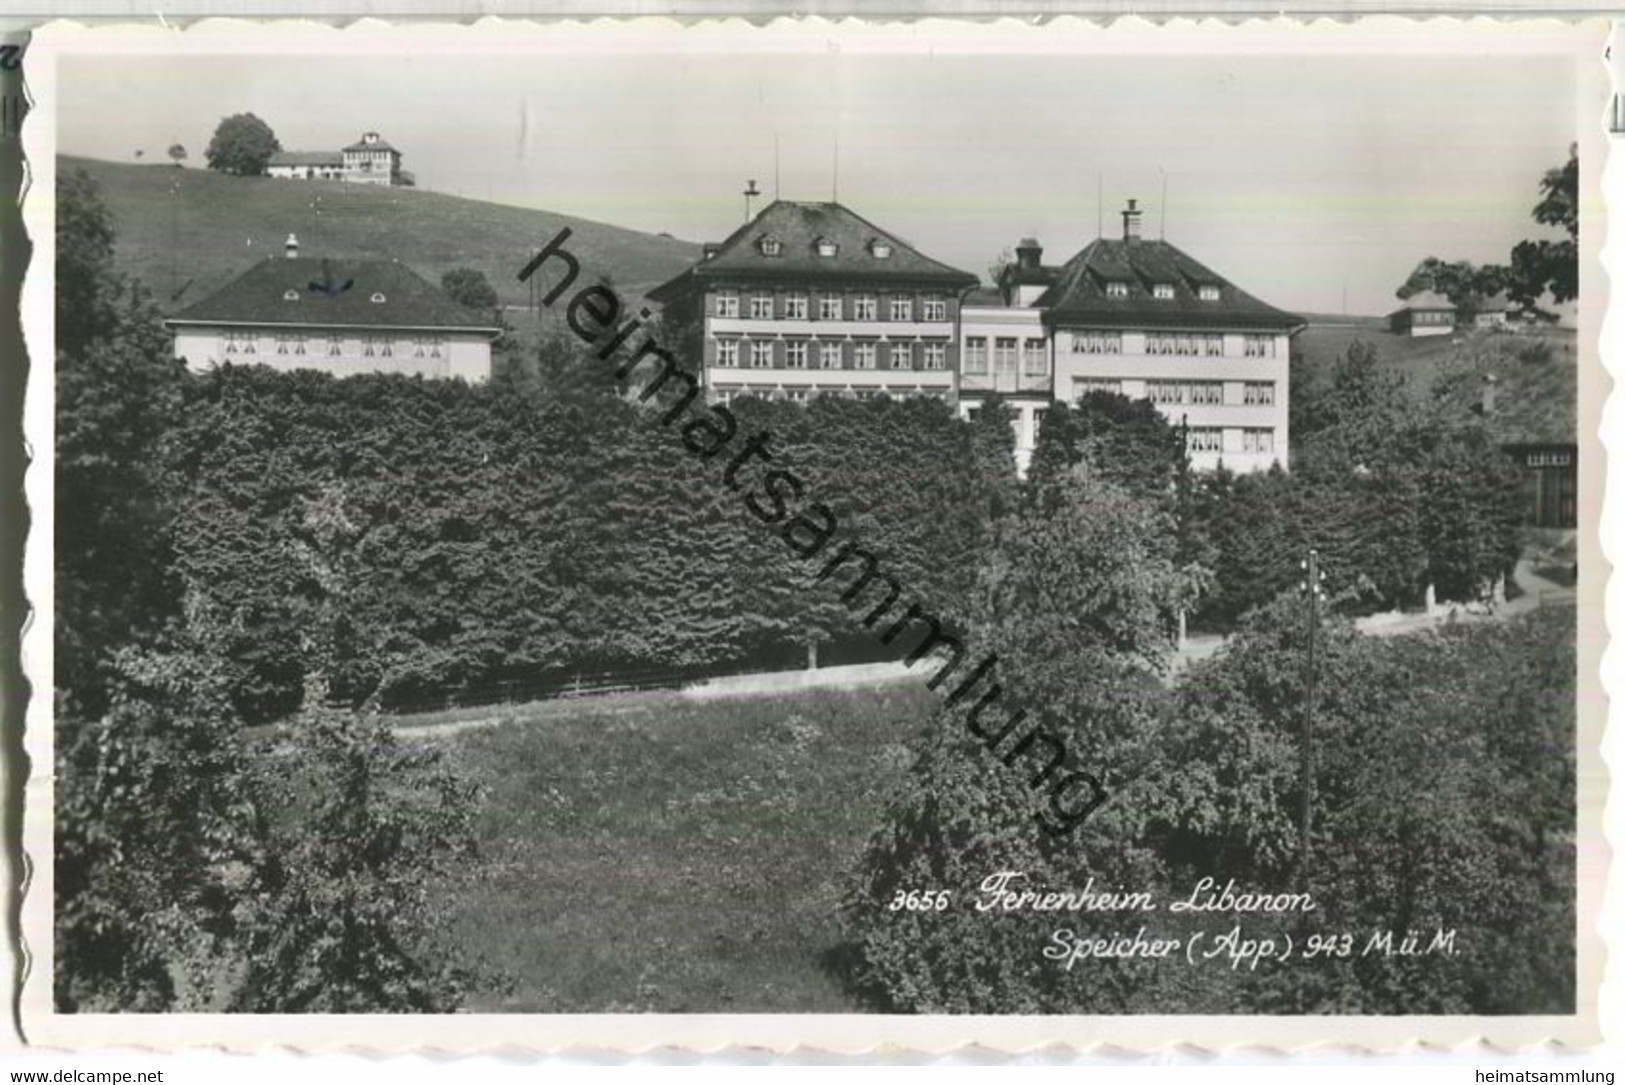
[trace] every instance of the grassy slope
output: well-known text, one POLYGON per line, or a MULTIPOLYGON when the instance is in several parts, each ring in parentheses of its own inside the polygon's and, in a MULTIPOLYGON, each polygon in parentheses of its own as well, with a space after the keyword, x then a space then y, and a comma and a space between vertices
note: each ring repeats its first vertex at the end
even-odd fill
POLYGON ((694 244, 558 214, 450 196, 424 190, 353 185, 335 181, 300 181, 232 177, 198 169, 176 170, 172 166, 124 164, 66 156, 58 160, 59 172, 83 168, 99 182, 119 229, 117 260, 121 269, 145 282, 166 309, 188 304, 208 294, 266 255, 280 254, 288 232, 300 236, 304 255, 398 259, 434 282, 445 270, 464 265, 482 269, 508 303, 525 304, 529 289, 515 277, 532 252, 565 226, 575 231, 568 248, 581 260, 584 277, 608 273, 621 291, 633 296, 675 275, 699 256, 694 244), (320 226, 316 224, 310 204, 321 195, 320 226), (171 186, 179 184, 179 199, 171 196, 171 186))
POLYGON ((446 890, 463 946, 513 976, 511 993, 477 992, 470 1009, 518 1012, 852 1012, 856 1009, 822 963, 839 938, 835 914, 841 877, 880 818, 885 796, 910 763, 904 742, 939 700, 915 683, 898 683, 880 689, 690 703, 675 697, 655 703, 598 702, 562 719, 557 712, 450 739, 454 761, 483 785, 479 861, 446 890))

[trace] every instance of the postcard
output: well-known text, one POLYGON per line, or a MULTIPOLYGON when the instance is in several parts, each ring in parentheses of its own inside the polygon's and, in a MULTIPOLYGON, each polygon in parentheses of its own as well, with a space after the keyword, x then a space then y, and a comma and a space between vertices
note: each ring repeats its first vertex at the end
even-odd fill
POLYGON ((26 270, 29 588, 24 1033, 40 1046, 407 1051, 1093 1049, 1595 1043, 1605 874, 1602 501, 1604 161, 1625 114, 1611 90, 1605 20, 915 21, 623 19, 566 22, 206 21, 185 27, 47 24, 15 51, 31 265, 26 270))

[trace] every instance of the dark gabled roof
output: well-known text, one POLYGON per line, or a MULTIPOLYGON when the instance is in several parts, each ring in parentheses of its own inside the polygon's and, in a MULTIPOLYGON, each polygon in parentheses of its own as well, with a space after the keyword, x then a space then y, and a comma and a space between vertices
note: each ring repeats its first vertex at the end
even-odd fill
POLYGON ((1049 311, 1048 319, 1055 324, 1167 327, 1225 327, 1291 330, 1305 324, 1300 317, 1260 301, 1165 241, 1096 239, 1063 265, 1056 281, 1034 304, 1049 311), (1107 297, 1106 284, 1111 281, 1127 283, 1127 297, 1107 297), (1202 301, 1197 291, 1203 284, 1219 288, 1219 300, 1202 301), (1171 299, 1154 299, 1153 286, 1166 283, 1175 289, 1171 299))
POLYGON ((364 138, 342 148, 345 152, 368 151, 387 151, 399 153, 389 142, 380 138, 369 144, 364 138))
POLYGON ((402 264, 394 261, 268 257, 227 285, 169 318, 167 324, 199 323, 384 328, 435 328, 498 331, 490 314, 482 314, 460 304, 402 264), (373 302, 373 295, 382 295, 383 301, 373 302))
POLYGON ((269 166, 327 166, 336 167, 344 165, 342 152, 333 152, 319 151, 315 152, 301 151, 274 153, 268 161, 269 166))
POLYGON ((649 294, 656 300, 666 301, 699 282, 710 279, 763 278, 808 279, 835 277, 932 283, 948 288, 969 288, 977 283, 976 277, 928 257, 901 240, 838 203, 777 200, 715 247, 715 253, 649 294), (815 244, 820 240, 832 241, 839 247, 835 256, 818 256, 815 244), (779 255, 766 255, 761 244, 765 238, 779 242, 779 255), (873 252, 876 242, 890 246, 890 255, 881 258, 873 252))
POLYGON ((1433 291, 1421 291, 1404 300, 1403 304, 1390 315, 1396 315, 1409 311, 1438 311, 1455 312, 1457 306, 1448 297, 1433 291))

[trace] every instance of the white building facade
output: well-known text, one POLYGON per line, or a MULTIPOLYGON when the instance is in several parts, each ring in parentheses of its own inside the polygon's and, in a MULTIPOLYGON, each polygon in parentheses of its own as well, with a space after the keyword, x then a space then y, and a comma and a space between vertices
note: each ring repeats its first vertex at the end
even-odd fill
POLYGON ((650 293, 674 325, 685 328, 691 355, 702 358, 706 393, 714 402, 747 395, 803 401, 820 394, 872 397, 931 396, 952 402, 956 386, 960 295, 976 283, 974 277, 933 260, 838 203, 775 201, 725 241, 706 246, 701 262, 650 293))
POLYGON ((325 260, 298 256, 297 240, 290 235, 286 257, 267 259, 221 289, 164 321, 175 337, 174 354, 194 370, 225 364, 262 365, 281 370, 321 370, 341 377, 369 373, 392 373, 430 378, 457 378, 474 384, 488 380, 492 372, 491 343, 502 333, 494 317, 465 308, 397 261, 325 260))
POLYGON ((1250 472, 1288 463, 1289 341, 1304 322, 1257 299, 1166 242, 1141 238, 1140 212, 1130 200, 1122 239, 1096 239, 1061 267, 1045 267, 1036 240, 1023 240, 991 306, 967 306, 962 326, 962 401, 973 406, 981 386, 1001 396, 1017 411, 1017 462, 1024 471, 1042 421, 1041 395, 1047 390, 1049 401, 1071 403, 1093 391, 1149 399, 1170 423, 1184 430, 1193 468, 1250 472), (979 361, 984 341, 992 353, 984 376, 979 361), (1034 343, 1035 328, 1042 328, 1042 345, 1034 343))

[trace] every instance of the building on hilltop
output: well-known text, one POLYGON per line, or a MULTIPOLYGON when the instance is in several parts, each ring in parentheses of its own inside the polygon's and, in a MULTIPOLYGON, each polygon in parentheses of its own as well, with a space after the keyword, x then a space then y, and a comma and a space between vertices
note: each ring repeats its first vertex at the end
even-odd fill
POLYGON ((976 285, 975 277, 932 259, 839 203, 776 200, 722 242, 705 246, 700 262, 649 293, 703 364, 705 392, 715 402, 746 394, 803 400, 820 392, 864 397, 930 395, 953 401, 958 364, 957 327, 961 294, 976 285))
POLYGON ((366 373, 396 373, 483 382, 491 375, 491 344, 502 332, 492 317, 466 308, 396 260, 331 260, 299 256, 297 238, 289 236, 284 257, 268 257, 228 284, 164 321, 175 336, 175 355, 193 369, 225 364, 264 364, 280 370, 313 369, 344 376, 366 373))
POLYGON ((1289 338, 1305 325, 1301 318, 1259 300, 1167 242, 1141 237, 1141 210, 1129 200, 1121 239, 1098 238, 1058 268, 1043 265, 1037 240, 1023 239, 1015 263, 1003 271, 995 306, 967 306, 962 323, 964 370, 961 381, 962 412, 975 409, 980 383, 1018 405, 1017 456, 1023 466, 1036 440, 1046 386, 1052 400, 1072 403, 1088 392, 1103 391, 1150 400, 1170 422, 1185 429, 1193 467, 1210 470, 1221 463, 1235 471, 1261 470, 1288 460, 1289 338))
POLYGON ((267 175, 288 179, 334 179, 352 183, 405 186, 415 184, 411 173, 401 168, 401 153, 376 132, 365 132, 360 139, 339 151, 327 152, 276 152, 267 163, 267 175))

